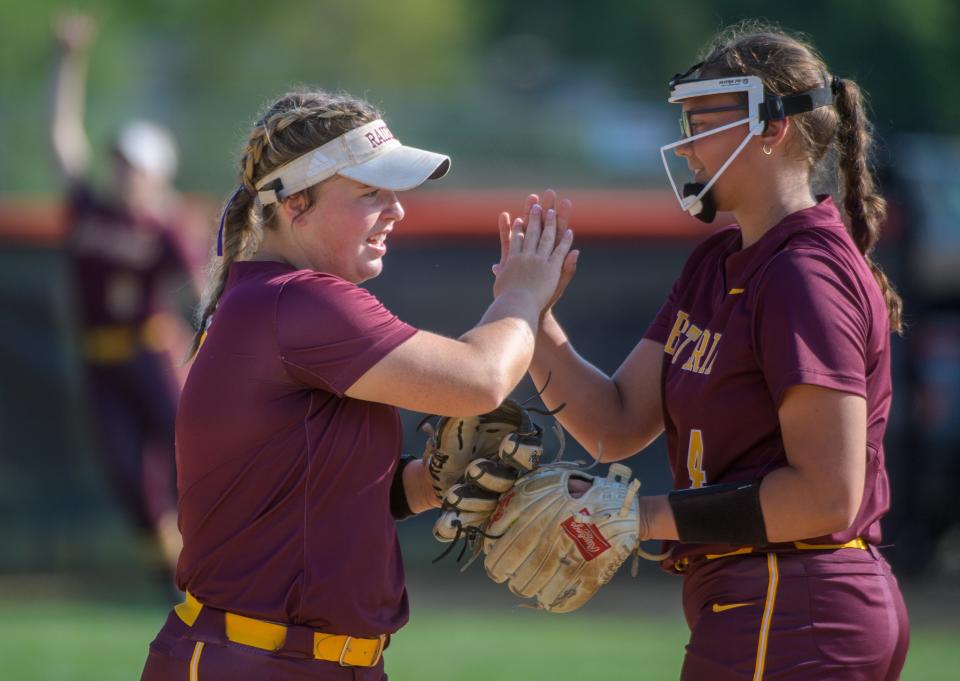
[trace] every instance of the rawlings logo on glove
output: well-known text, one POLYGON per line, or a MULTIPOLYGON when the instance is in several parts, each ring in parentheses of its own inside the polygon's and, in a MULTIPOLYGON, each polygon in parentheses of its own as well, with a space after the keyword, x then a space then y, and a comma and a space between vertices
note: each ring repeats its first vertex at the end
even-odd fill
POLYGON ((561 523, 564 532, 571 538, 585 560, 589 561, 594 559, 611 547, 611 546, 596 527, 592 523, 579 521, 577 516, 589 516, 589 510, 583 507, 578 514, 570 517, 561 523))

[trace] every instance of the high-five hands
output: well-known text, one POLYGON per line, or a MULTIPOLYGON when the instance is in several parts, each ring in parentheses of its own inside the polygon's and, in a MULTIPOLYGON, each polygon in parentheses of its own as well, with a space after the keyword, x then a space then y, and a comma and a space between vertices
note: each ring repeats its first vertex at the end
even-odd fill
POLYGON ((523 288, 538 301, 544 311, 548 310, 560 297, 575 272, 579 251, 571 249, 573 234, 568 226, 573 203, 567 199, 558 203, 555 191, 546 190, 542 203, 537 195, 530 194, 524 202, 523 216, 512 220, 508 211, 499 215, 499 230, 501 249, 501 261, 492 267, 495 275, 494 296, 498 298, 507 288, 523 288))

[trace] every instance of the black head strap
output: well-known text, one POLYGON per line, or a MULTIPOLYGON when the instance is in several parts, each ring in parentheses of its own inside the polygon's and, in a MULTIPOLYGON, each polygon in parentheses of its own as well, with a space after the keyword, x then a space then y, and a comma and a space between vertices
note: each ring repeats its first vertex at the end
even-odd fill
POLYGON ((787 116, 811 111, 819 107, 832 105, 834 95, 831 86, 825 86, 802 93, 784 96, 768 95, 764 97, 764 102, 760 104, 759 121, 781 120, 787 116))
POLYGON ((675 74, 669 81, 668 86, 671 90, 677 85, 688 80, 696 80, 689 78, 690 75, 697 71, 703 66, 704 62, 700 61, 692 66, 684 72, 675 74))

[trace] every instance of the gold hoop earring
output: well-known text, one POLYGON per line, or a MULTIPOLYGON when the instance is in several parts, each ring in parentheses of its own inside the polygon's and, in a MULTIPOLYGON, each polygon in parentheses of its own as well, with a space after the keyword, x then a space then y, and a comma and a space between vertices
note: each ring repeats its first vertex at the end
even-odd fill
POLYGON ((772 148, 765 144, 763 144, 762 147, 762 151, 764 154, 769 156, 772 155, 772 148))

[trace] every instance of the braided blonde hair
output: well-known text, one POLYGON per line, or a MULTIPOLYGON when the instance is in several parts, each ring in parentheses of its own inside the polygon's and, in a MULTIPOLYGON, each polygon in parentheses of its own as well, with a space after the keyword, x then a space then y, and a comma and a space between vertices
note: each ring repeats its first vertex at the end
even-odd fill
MULTIPOLYGON (((235 261, 249 259, 259 248, 264 229, 274 229, 278 204, 262 205, 256 201, 256 182, 277 168, 351 130, 381 117, 380 113, 368 102, 345 93, 330 93, 320 90, 294 90, 280 97, 254 124, 239 162, 239 187, 223 208, 223 257, 214 254, 207 267, 208 281, 196 317, 196 328, 191 347, 191 355, 196 353, 210 319, 224 290, 230 265, 235 261)), ((313 198, 312 187, 305 191, 310 207, 313 198)))

